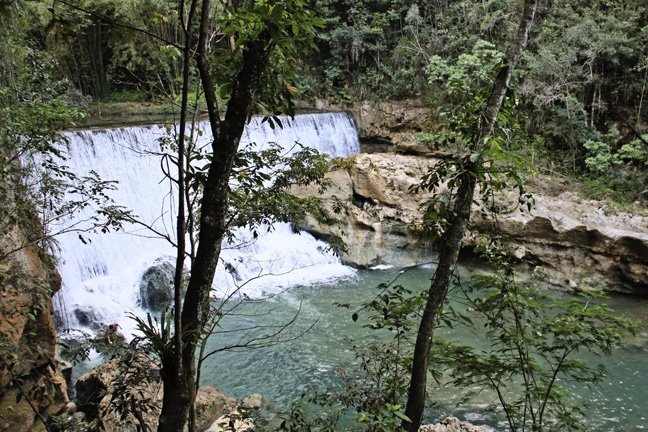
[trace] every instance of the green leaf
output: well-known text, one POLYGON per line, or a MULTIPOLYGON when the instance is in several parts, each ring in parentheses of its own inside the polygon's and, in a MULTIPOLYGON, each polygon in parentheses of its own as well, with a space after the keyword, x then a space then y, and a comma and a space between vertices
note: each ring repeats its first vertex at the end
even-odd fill
POLYGON ((408 416, 403 413, 399 411, 394 411, 393 414, 397 417, 407 422, 411 422, 411 420, 408 416))

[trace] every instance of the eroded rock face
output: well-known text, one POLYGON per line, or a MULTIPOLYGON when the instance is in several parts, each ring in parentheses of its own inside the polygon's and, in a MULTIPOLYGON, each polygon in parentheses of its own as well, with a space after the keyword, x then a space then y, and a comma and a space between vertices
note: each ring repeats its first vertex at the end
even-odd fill
MULTIPOLYGON (((42 426, 39 416, 46 418, 63 410, 68 402, 65 381, 55 360, 56 336, 52 310, 51 297, 61 286, 60 278, 53 265, 42 259, 36 246, 28 246, 12 253, 0 261, 0 431, 19 432, 42 426)), ((11 226, 0 238, 0 257, 25 242, 25 234, 16 226, 11 226)))
MULTIPOLYGON (((648 218, 626 214, 611 215, 602 203, 583 200, 572 192, 552 197, 534 192, 535 206, 531 211, 516 211, 498 216, 498 224, 502 234, 509 239, 510 254, 520 260, 523 271, 541 276, 549 283, 557 287, 587 289, 604 287, 623 292, 648 296, 648 218)), ((350 159, 346 169, 338 169, 327 174, 333 185, 324 195, 318 195, 316 189, 304 188, 296 190, 299 195, 320 196, 324 221, 308 215, 301 227, 316 236, 326 239, 337 236, 346 243, 348 250, 342 259, 349 264, 363 267, 383 264, 399 266, 415 265, 433 260, 435 255, 431 244, 423 239, 420 228, 422 206, 431 196, 430 192, 410 193, 410 188, 419 182, 422 174, 437 163, 438 159, 385 153, 381 154, 359 154, 350 159)), ((473 208, 471 231, 464 240, 465 247, 470 247, 476 240, 476 233, 493 231, 494 224, 476 204, 473 208)), ((512 193, 499 199, 509 206, 516 203, 518 197, 512 193)))
POLYGON ((417 183, 421 176, 433 162, 428 159, 391 154, 362 154, 352 157, 348 169, 340 169, 326 174, 333 186, 320 195, 314 187, 298 188, 296 194, 320 197, 324 220, 319 220, 312 216, 307 216, 302 227, 315 236, 326 239, 336 236, 343 240, 349 250, 343 256, 343 260, 353 265, 367 267, 384 264, 403 266, 418 264, 431 257, 430 245, 422 239, 417 224, 420 213, 420 207, 426 200, 428 196, 411 194, 408 189, 417 183))
MULTIPOLYGON (((570 191, 554 197, 535 194, 536 206, 529 212, 515 212, 500 218, 500 228, 511 240, 511 254, 528 263, 532 270, 552 285, 579 289, 606 288, 621 292, 648 296, 648 218, 625 213, 611 214, 603 203, 583 199, 570 191)), ((473 215, 473 223, 476 230, 488 231, 493 229, 493 223, 476 211, 473 215)))

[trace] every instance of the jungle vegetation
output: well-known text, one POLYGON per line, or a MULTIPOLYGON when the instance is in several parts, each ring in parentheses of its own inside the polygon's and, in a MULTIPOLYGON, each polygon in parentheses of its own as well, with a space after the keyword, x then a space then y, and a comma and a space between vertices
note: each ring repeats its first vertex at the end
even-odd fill
MULTIPOLYGON (((525 153, 552 173, 587 179, 588 196, 611 197, 623 203, 645 201, 646 127, 648 68, 648 19, 645 4, 640 0, 601 0, 593 1, 563 0, 540 2, 534 28, 512 84, 516 112, 522 116, 526 134, 534 138, 525 144, 525 153)), ((304 51, 294 60, 299 74, 284 88, 303 100, 324 97, 342 103, 364 100, 423 98, 435 113, 443 101, 437 99, 438 92, 426 71, 435 58, 452 59, 469 52, 482 40, 502 49, 516 26, 517 3, 510 0, 469 1, 337 0, 310 0, 304 3, 323 21, 314 41, 318 49, 304 51)), ((50 88, 71 107, 99 113, 112 103, 143 102, 161 106, 162 112, 171 112, 179 106, 182 83, 182 32, 177 28, 178 12, 174 0, 69 0, 65 1, 4 1, 3 10, 20 9, 21 21, 3 30, 7 41, 22 41, 3 45, 6 79, 15 79, 16 68, 33 66, 32 74, 47 67, 50 88), (11 48, 29 49, 29 59, 11 48)), ((214 75, 224 77, 231 73, 223 63, 215 62, 214 75)), ((191 94, 194 98, 198 73, 191 71, 191 94)), ((434 137, 422 136, 421 140, 431 145, 440 145, 434 137)), ((271 113, 269 108, 260 105, 255 108, 262 113, 271 113)), ((224 53, 218 48, 211 52, 214 57, 224 53)), ((281 95, 265 95, 276 102, 281 95)))

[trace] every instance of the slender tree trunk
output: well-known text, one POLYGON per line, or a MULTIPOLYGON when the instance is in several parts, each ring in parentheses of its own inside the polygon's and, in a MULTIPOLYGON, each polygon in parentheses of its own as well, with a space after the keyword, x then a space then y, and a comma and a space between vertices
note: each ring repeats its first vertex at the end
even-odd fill
MULTIPOLYGON (((186 228, 185 217, 185 174, 184 170, 186 125, 187 120, 190 66, 192 59, 193 39, 191 31, 197 4, 197 0, 192 0, 188 10, 187 22, 184 22, 185 9, 184 1, 180 1, 179 14, 180 24, 184 32, 182 84, 182 97, 179 123, 178 144, 178 211, 176 227, 177 247, 176 264, 174 278, 174 315, 179 316, 182 309, 182 286, 185 255, 185 232, 186 228)), ((173 430, 166 427, 175 428, 180 426, 170 421, 177 413, 177 407, 183 407, 190 398, 190 392, 183 379, 182 336, 182 327, 180 319, 174 319, 174 335, 173 348, 162 356, 162 368, 161 372, 163 380, 164 400, 168 403, 163 403, 158 430, 173 430)))
POLYGON ((230 174, 243 130, 251 111, 254 93, 274 45, 268 32, 262 32, 256 40, 250 42, 244 47, 242 61, 234 85, 224 120, 220 120, 216 103, 216 98, 210 68, 208 43, 210 14, 210 0, 202 0, 198 47, 195 54, 209 115, 209 120, 214 139, 212 145, 212 161, 204 189, 200 211, 200 227, 198 244, 180 316, 182 333, 181 363, 177 364, 177 353, 175 349, 163 358, 164 399, 158 432, 179 432, 183 430, 189 411, 195 400, 196 392, 196 380, 195 351, 210 312, 209 295, 221 250, 221 244, 226 231, 230 174))
MULTIPOLYGON (((473 162, 466 159, 463 164, 452 218, 446 231, 441 239, 441 247, 439 253, 439 263, 428 293, 428 298, 423 313, 416 340, 411 377, 405 414, 411 421, 404 421, 401 427, 410 432, 417 432, 420 426, 425 403, 429 353, 440 309, 446 297, 452 273, 457 260, 462 240, 470 218, 470 211, 476 186, 476 173, 482 168, 480 159, 473 162)), ((523 12, 516 37, 507 53, 506 62, 499 71, 495 79, 492 90, 477 127, 479 130, 472 150, 479 153, 484 150, 487 137, 493 134, 495 122, 509 85, 512 73, 526 46, 537 5, 539 0, 525 0, 523 12)))

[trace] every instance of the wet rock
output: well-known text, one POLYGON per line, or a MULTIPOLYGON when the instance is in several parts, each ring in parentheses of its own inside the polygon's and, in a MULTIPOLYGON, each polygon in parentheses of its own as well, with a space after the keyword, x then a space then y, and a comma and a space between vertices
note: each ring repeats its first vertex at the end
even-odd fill
POLYGON ((144 272, 140 279, 139 288, 139 304, 145 308, 154 311, 160 311, 173 301, 173 283, 175 270, 175 266, 167 259, 156 260, 156 262, 144 272))
POLYGON ((101 315, 92 309, 84 308, 76 308, 73 310, 73 314, 81 326, 84 326, 96 331, 103 329, 104 326, 101 315))
POLYGON ((235 281, 240 282, 242 281, 242 278, 236 267, 236 266, 229 262, 225 261, 223 261, 225 271, 226 270, 233 277, 235 281))

